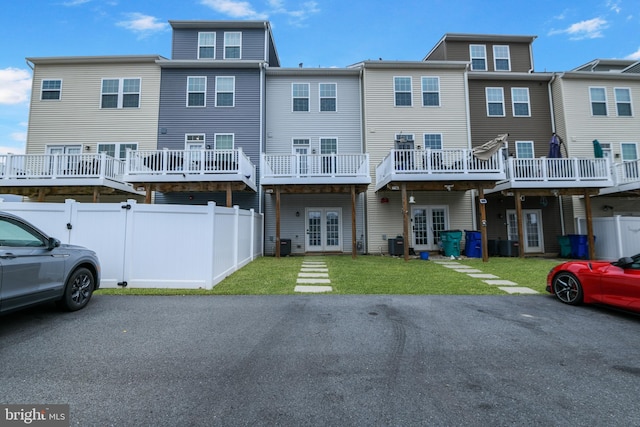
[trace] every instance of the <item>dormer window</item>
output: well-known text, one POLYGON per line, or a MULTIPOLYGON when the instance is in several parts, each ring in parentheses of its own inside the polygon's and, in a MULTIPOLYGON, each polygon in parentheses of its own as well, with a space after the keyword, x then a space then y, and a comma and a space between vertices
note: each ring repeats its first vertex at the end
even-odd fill
POLYGON ((497 46, 499 45, 493 47, 494 61, 494 67, 495 71, 510 71, 510 53, 509 46, 497 46))
POLYGON ((216 32, 198 32, 198 59, 215 59, 215 54, 216 32))
POLYGON ((224 59, 240 59, 241 55, 242 33, 240 32, 224 32, 224 59))
POLYGON ((471 70, 476 71, 487 71, 486 49, 486 45, 470 45, 471 70))

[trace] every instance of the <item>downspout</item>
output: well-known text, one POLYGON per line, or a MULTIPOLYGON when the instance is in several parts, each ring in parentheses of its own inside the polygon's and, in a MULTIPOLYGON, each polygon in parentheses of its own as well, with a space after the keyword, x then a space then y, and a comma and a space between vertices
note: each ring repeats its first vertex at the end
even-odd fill
MULTIPOLYGON (((555 113, 554 109, 553 96, 552 85, 557 78, 557 74, 553 73, 552 77, 548 84, 548 94, 549 100, 552 132, 556 134, 555 113)), ((560 219, 561 229, 561 236, 566 234, 564 214, 563 199, 560 194, 558 197, 560 219)))
POLYGON ((263 203, 263 194, 262 187, 260 183, 260 176, 262 173, 262 164, 263 154, 265 153, 264 140, 265 130, 264 116, 266 101, 265 96, 266 86, 265 82, 266 68, 267 64, 263 62, 260 66, 260 117, 259 119, 260 127, 259 146, 260 144, 258 165, 260 172, 256 177, 256 182, 258 187, 259 207, 259 213, 264 214, 263 203))
MULTIPOLYGON (((366 151, 367 146, 365 140, 366 131, 364 118, 365 114, 364 89, 363 91, 364 83, 364 66, 361 66, 359 73, 359 92, 361 116, 361 149, 362 153, 366 154, 367 150, 366 151)), ((362 239, 361 237, 362 245, 362 253, 368 253, 368 224, 366 220, 367 216, 367 191, 364 191, 361 198, 362 206, 362 239)), ((370 158, 369 161, 369 174, 371 177, 371 169, 370 158)))
MULTIPOLYGON (((469 87, 468 82, 468 74, 469 64, 467 64, 464 73, 464 83, 465 105, 465 110, 467 126, 467 141, 468 149, 471 150, 472 148, 471 132, 470 113, 469 87)), ((474 188, 471 192, 471 199, 472 221, 472 230, 478 230, 477 217, 477 212, 475 203, 476 195, 476 191, 474 188)))

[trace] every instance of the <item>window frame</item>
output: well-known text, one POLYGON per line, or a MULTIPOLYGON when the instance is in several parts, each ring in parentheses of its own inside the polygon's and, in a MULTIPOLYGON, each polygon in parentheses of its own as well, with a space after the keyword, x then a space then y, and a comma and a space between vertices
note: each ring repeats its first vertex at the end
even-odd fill
POLYGON ((617 117, 634 117, 633 110, 633 105, 631 95, 631 89, 628 87, 614 87, 614 95, 616 106, 616 111, 617 117), (620 101, 618 98, 618 91, 626 91, 628 97, 628 101, 620 101), (629 114, 620 114, 620 105, 628 105, 629 109, 629 114))
POLYGON ((122 77, 118 78, 102 78, 101 80, 100 109, 108 110, 133 109, 139 109, 141 104, 142 80, 140 77, 122 77), (117 81, 118 83, 116 92, 105 92, 105 88, 104 85, 105 81, 117 81), (137 106, 130 106, 124 105, 125 103, 126 95, 137 94, 137 106), (133 80, 138 82, 137 87, 138 91, 125 91, 125 82, 128 80, 133 80), (113 96, 116 95, 116 105, 112 107, 104 105, 105 96, 113 96))
POLYGON ((233 150, 235 147, 235 134, 233 133, 215 133, 214 136, 214 150, 233 150), (231 148, 218 148, 218 139, 219 137, 223 137, 226 136, 231 137, 231 148))
POLYGON ((185 133, 184 146, 186 151, 195 149, 191 148, 190 149, 190 145, 201 145, 201 150, 206 148, 206 133, 185 133), (196 139, 190 139, 192 138, 198 138, 196 139))
POLYGON ((485 93, 487 112, 487 117, 505 117, 506 115, 505 105, 504 88, 502 87, 485 87, 485 93), (500 92, 501 98, 501 102, 490 100, 489 92, 494 90, 500 92), (502 114, 491 114, 490 106, 493 104, 498 104, 499 103, 502 108, 502 114))
POLYGON ((186 91, 186 108, 205 108, 207 105, 207 88, 208 80, 207 76, 187 76, 186 91), (202 91, 190 90, 190 83, 191 79, 204 79, 204 90, 202 91), (201 93, 203 94, 203 105, 190 105, 190 94, 194 94, 201 93))
POLYGON ((422 105, 424 107, 440 107, 441 105, 440 100, 441 102, 440 87, 440 76, 421 76, 422 105), (437 104, 427 104, 426 102, 425 95, 430 94, 434 94, 434 92, 437 97, 437 104), (425 88, 425 83, 429 80, 435 80, 437 88, 435 92, 432 90, 426 90, 429 88, 425 88))
POLYGON ((424 133, 423 136, 423 148, 425 149, 438 150, 442 150, 443 148, 443 140, 442 133, 424 133), (434 148, 430 142, 428 147, 427 138, 429 136, 437 136, 439 140, 440 141, 436 141, 439 143, 439 148, 434 148))
POLYGON ((589 96, 591 111, 591 117, 608 117, 608 109, 607 92, 605 87, 601 86, 589 86, 589 96), (594 101, 593 90, 601 90, 604 96, 604 100, 600 100, 594 101), (604 114, 596 114, 594 108, 595 105, 601 105, 601 103, 604 107, 604 114))
POLYGON ((292 112, 310 112, 310 83, 295 83, 295 82, 291 84, 292 103, 291 108, 292 112), (306 109, 297 109, 297 105, 296 100, 306 100, 306 109), (300 96, 302 95, 297 95, 296 88, 300 87, 306 87, 306 95, 300 96))
POLYGON ((469 48, 471 71, 486 71, 488 70, 486 45, 482 44, 469 44, 469 48), (477 60, 481 59, 484 63, 484 68, 475 68, 474 63, 474 59, 477 60), (481 48, 482 52, 482 56, 474 55, 474 48, 481 48))
POLYGON ((620 157, 622 162, 629 161, 634 161, 640 159, 640 155, 639 150, 638 143, 634 142, 620 142, 620 157), (626 146, 633 147, 634 151, 635 158, 625 158, 625 152, 624 147, 626 146))
POLYGON ((60 101, 62 94, 62 89, 63 79, 54 79, 48 78, 50 79, 42 79, 40 89, 40 101, 60 101), (55 89, 51 89, 49 88, 45 89, 45 82, 59 82, 59 88, 55 89), (57 98, 44 98, 44 93, 56 93, 58 94, 57 98))
POLYGON ((510 49, 510 45, 493 45, 493 53, 494 71, 505 71, 510 72, 511 70, 510 49), (507 68, 505 69, 498 67, 498 60, 506 60, 507 64, 507 68), (506 49, 506 57, 502 56, 503 55, 498 55, 497 49, 506 49))
POLYGON ((535 149, 534 142, 529 140, 524 140, 522 141, 515 141, 514 143, 516 154, 516 158, 528 159, 532 159, 535 158, 535 149), (521 154, 523 150, 520 146, 524 146, 528 147, 526 155, 527 154, 529 154, 529 149, 530 151, 531 156, 522 156, 521 154))
POLYGON ((394 100, 394 107, 413 107, 413 80, 411 76, 393 76, 394 100), (403 95, 409 94, 409 104, 398 104, 398 95, 403 95), (398 84, 400 81, 400 79, 408 79, 409 89, 408 91, 400 89, 406 89, 404 88, 398 88, 398 84))
POLYGON ((531 113, 530 96, 529 88, 525 87, 512 87, 511 90, 512 112, 513 117, 531 117, 531 113), (516 96, 515 91, 526 91, 526 101, 516 101, 516 96), (527 114, 517 114, 516 110, 516 106, 521 104, 526 104, 527 110, 527 114))
POLYGON ((138 148, 138 142, 99 142, 97 145, 97 153, 101 154, 103 152, 112 157, 117 159, 122 160, 126 159, 126 149, 137 150, 138 148), (113 146, 113 154, 108 150, 103 149, 105 146, 113 146), (122 155, 122 157, 119 156, 122 155))
POLYGON ((235 107, 235 76, 216 76, 215 83, 215 106, 222 108, 230 108, 235 107), (223 91, 219 90, 220 85, 218 81, 222 79, 230 79, 232 83, 232 88, 231 92, 227 91, 223 91), (231 105, 220 105, 218 101, 219 101, 219 94, 228 94, 231 93, 231 105))
POLYGON ((206 31, 201 31, 203 32, 198 32, 198 36, 197 59, 216 59, 217 50, 216 47, 217 36, 216 32, 206 31), (203 44, 202 42, 201 35, 213 35, 213 44, 203 44), (201 54, 201 48, 209 48, 213 49, 213 54, 210 58, 209 56, 203 57, 201 54))
POLYGON ((337 83, 329 82, 321 82, 318 84, 319 102, 319 112, 337 112, 338 108, 337 103, 337 83), (333 95, 329 96, 323 95, 323 86, 333 86, 333 95), (333 109, 324 109, 323 104, 323 100, 331 100, 332 98, 333 102, 333 109))
POLYGON ((223 40, 224 44, 223 51, 224 59, 242 59, 242 32, 238 31, 231 31, 229 32, 224 32, 223 40), (227 36, 232 36, 236 36, 236 34, 239 38, 239 44, 232 44, 228 43, 227 36), (238 53, 238 57, 232 56, 227 55, 227 48, 232 48, 237 49, 238 53))

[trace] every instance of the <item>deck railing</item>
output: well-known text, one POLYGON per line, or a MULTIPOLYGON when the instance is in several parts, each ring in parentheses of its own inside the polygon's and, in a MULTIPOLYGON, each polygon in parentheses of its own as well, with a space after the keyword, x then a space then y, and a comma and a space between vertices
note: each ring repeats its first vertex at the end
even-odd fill
POLYGON ((339 177, 357 177, 366 178, 370 176, 369 169, 369 159, 368 154, 294 154, 287 155, 263 154, 262 178, 284 178, 339 177))
POLYGON ((614 163, 612 168, 615 182, 616 185, 627 184, 640 181, 640 160, 635 160, 631 161, 623 161, 625 162, 614 163))
POLYGON ((124 169, 124 162, 102 153, 100 154, 68 154, 20 155, 0 155, 0 179, 51 179, 74 178, 105 178, 121 182, 124 169))
POLYGON ((509 158, 507 164, 507 180, 514 181, 548 181, 552 182, 561 181, 589 182, 600 181, 611 181, 611 176, 609 159, 605 158, 509 158))

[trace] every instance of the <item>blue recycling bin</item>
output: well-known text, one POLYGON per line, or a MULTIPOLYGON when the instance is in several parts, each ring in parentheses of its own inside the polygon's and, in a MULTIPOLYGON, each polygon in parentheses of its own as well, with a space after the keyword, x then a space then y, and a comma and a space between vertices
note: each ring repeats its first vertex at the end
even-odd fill
POLYGON ((471 231, 465 230, 465 255, 468 257, 481 258, 482 256, 481 232, 477 231, 471 231))
MULTIPOLYGON (((583 235, 572 234, 568 235, 571 248, 571 257, 578 259, 587 259, 589 255, 588 235, 583 235)), ((595 235, 594 240, 595 242, 595 235)))
POLYGON ((440 234, 444 255, 448 257, 450 256, 459 257, 460 255, 460 244, 462 237, 462 230, 447 230, 445 231, 441 231, 440 234))

